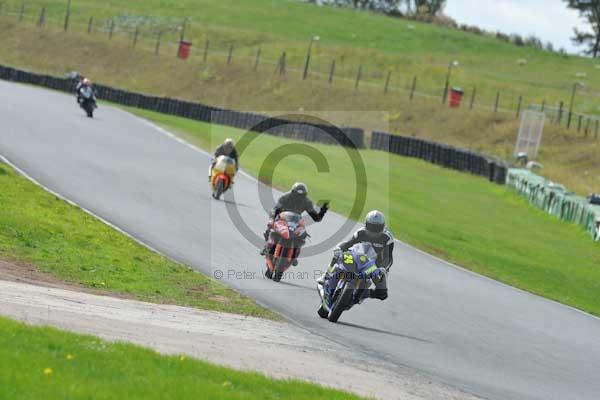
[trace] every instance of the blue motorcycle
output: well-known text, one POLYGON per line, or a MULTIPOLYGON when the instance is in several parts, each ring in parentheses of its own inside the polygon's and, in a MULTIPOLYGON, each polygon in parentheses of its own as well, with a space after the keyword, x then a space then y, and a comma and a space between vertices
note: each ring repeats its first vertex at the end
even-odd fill
POLYGON ((340 255, 335 262, 333 270, 330 270, 323 284, 317 284, 317 288, 321 299, 321 305, 317 312, 321 318, 326 318, 332 322, 336 322, 344 311, 348 310, 355 305, 360 303, 369 296, 369 290, 372 283, 372 274, 379 270, 376 265, 377 255, 375 250, 370 243, 358 243, 340 255))

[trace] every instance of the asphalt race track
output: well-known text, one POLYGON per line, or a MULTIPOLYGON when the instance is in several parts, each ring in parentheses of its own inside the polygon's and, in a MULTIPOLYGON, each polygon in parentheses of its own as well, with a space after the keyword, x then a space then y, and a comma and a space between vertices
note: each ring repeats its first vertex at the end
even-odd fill
MULTIPOLYGON (((234 207, 234 201, 243 220, 255 232, 263 232, 267 214, 259 200, 256 180, 239 174, 234 187, 235 200, 217 202, 211 199, 206 180, 208 156, 177 140, 149 124, 120 110, 101 105, 94 120, 88 119, 69 95, 0 81, 0 154, 43 185, 82 206, 157 250, 204 273, 214 276, 314 332, 400 366, 409 366, 460 389, 489 399, 600 399, 600 320, 570 308, 509 287, 452 266, 403 244, 397 244, 390 280, 390 298, 386 301, 370 300, 342 315, 338 325, 322 320, 316 314, 318 300, 313 280, 331 259, 330 252, 303 258, 295 271, 306 274, 277 284, 262 278, 263 262, 256 247, 248 241, 232 223, 226 207, 234 207)), ((308 227, 314 242, 326 237, 345 221, 332 213, 326 216, 325 222, 308 227)))

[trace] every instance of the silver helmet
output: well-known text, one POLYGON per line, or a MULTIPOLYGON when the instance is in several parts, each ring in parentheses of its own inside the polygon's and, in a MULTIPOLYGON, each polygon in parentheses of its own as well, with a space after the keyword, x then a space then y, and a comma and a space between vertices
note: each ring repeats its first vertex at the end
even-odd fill
POLYGON ((304 183, 298 182, 297 182, 292 186, 291 191, 291 192, 300 195, 307 195, 308 192, 307 187, 304 183))
POLYGON ((385 218, 384 214, 377 210, 372 210, 367 214, 365 222, 366 231, 370 234, 375 235, 379 234, 384 231, 385 225, 385 218))

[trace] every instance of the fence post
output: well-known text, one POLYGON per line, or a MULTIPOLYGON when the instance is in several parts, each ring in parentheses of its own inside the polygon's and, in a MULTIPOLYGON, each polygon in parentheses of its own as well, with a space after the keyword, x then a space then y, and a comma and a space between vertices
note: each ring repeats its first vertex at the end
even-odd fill
POLYGON ((131 47, 135 48, 138 40, 139 30, 139 26, 136 25, 134 35, 133 42, 133 46, 131 47))
POLYGON ((38 20, 38 27, 42 28, 45 24, 45 16, 46 10, 45 6, 43 6, 40 12, 40 14, 38 20))
POLYGON ((331 63, 329 75, 329 79, 328 80, 329 84, 331 84, 333 83, 333 79, 334 75, 336 62, 334 58, 331 63))
POLYGON ((599 124, 599 120, 597 118, 595 121, 595 139, 598 139, 599 124))
POLYGON ((415 91, 416 90, 417 80, 417 76, 415 75, 413 79, 412 85, 409 98, 411 99, 409 100, 413 100, 415 91))
POLYGON ((258 68, 259 63, 260 61, 261 51, 261 47, 259 46, 258 50, 257 50, 255 62, 254 67, 255 72, 258 68))
POLYGON ((286 53, 285 50, 282 54, 281 58, 280 56, 279 71, 279 75, 281 76, 285 76, 285 67, 286 57, 286 53))
POLYGON ((541 112, 544 112, 545 108, 545 100, 543 100, 542 103, 541 108, 541 112))
POLYGON ((205 46, 203 56, 203 62, 206 63, 208 54, 209 46, 209 40, 207 39, 205 43, 205 46))
POLYGON ((161 42, 161 38, 163 33, 162 30, 160 30, 157 35, 157 39, 155 47, 155 52, 154 50, 155 55, 158 55, 159 53, 161 42))
POLYGON ((557 116, 557 123, 560 127, 563 111, 564 103, 562 100, 559 105, 559 110, 557 116))
POLYGON ((494 112, 495 114, 498 110, 500 96, 500 92, 497 92, 496 100, 495 103, 494 112))
POLYGON ((231 62, 232 58, 233 47, 233 44, 232 43, 229 47, 228 52, 227 64, 228 66, 231 62))
MULTIPOLYGON (((311 55, 310 48, 306 55, 305 62, 302 79, 305 81, 308 75, 308 71, 310 63, 311 55)), ((312 40, 311 43, 312 45, 312 40)))
POLYGON ((71 0, 68 0, 67 7, 65 15, 64 24, 64 31, 66 32, 68 29, 70 14, 71 0))
POLYGON ((91 16, 88 21, 87 33, 90 34, 91 34, 92 30, 93 22, 93 16, 91 16))
POLYGON ((579 133, 581 129, 582 121, 582 115, 579 115, 578 120, 578 125, 577 132, 579 133))
POLYGON ((520 95, 518 99, 518 102, 516 114, 516 118, 518 118, 520 116, 520 112, 522 103, 522 95, 520 95))
POLYGON ((590 125, 590 121, 591 122, 589 117, 588 116, 586 126, 584 131, 585 137, 587 137, 589 132, 590 125))
POLYGON ((388 88, 391 75, 391 71, 388 71, 388 73, 386 77, 384 89, 384 95, 388 93, 388 88))
POLYGON ((476 94, 476 85, 474 85, 473 88, 470 104, 470 108, 468 109, 472 110, 474 105, 476 94))
POLYGON ((19 18, 18 20, 20 23, 23 19, 25 10, 25 4, 23 3, 22 2, 19 14, 19 18))
POLYGON ((360 80, 362 72, 362 65, 359 65, 359 66, 355 82, 354 89, 357 90, 359 85, 360 80))
POLYGON ((185 37, 186 26, 187 26, 188 21, 188 17, 187 17, 185 18, 184 18, 181 29, 180 37, 180 41, 183 41, 185 37))
POLYGON ((109 34, 109 40, 111 40, 113 35, 114 27, 114 20, 111 19, 110 21, 109 34))

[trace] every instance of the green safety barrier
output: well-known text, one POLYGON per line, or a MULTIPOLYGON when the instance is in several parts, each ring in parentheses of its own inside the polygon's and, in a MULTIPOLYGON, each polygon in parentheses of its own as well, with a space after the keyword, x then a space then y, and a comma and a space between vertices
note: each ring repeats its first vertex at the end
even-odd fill
POLYGON ((521 195, 527 198, 529 202, 562 220, 578 224, 591 234, 592 238, 597 242, 600 242, 600 206, 591 204, 586 199, 568 191, 564 186, 552 182, 526 169, 512 168, 508 170, 506 185, 521 195))

